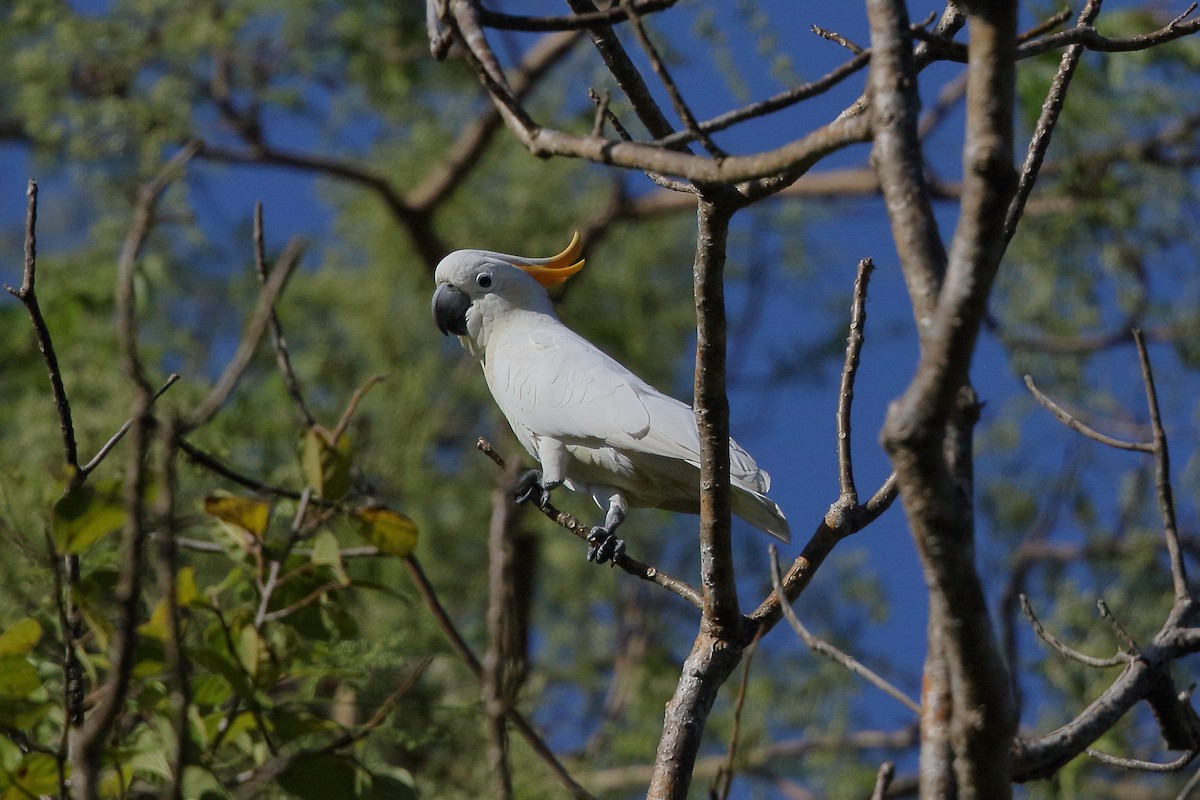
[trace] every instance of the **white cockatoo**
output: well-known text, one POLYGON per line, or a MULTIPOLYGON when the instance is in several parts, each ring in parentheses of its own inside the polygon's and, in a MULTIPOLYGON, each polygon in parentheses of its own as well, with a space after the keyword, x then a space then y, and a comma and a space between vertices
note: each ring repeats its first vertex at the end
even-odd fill
MULTIPOLYGON (((480 361, 488 387, 519 441, 542 467, 525 474, 518 489, 518 503, 531 499, 544 507, 552 490, 560 485, 590 494, 606 514, 604 525, 591 529, 589 559, 601 562, 619 557, 624 546, 614 534, 630 507, 652 507, 698 514, 700 493, 700 442, 693 408, 658 391, 559 321, 545 289, 560 284, 583 267, 578 233, 562 254, 537 260, 481 250, 460 250, 447 255, 436 268, 432 313, 441 332, 457 334, 463 346, 480 361)), ((765 496, 771 480, 742 447, 730 440, 732 511, 755 527, 788 542, 790 527, 778 505, 765 496)))

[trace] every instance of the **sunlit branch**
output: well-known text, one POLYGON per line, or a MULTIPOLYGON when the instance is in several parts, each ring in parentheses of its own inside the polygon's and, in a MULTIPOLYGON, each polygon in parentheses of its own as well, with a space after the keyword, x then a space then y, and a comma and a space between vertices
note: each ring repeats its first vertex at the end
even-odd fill
MULTIPOLYGON (((703 601, 700 593, 685 582, 671 576, 652 566, 639 561, 622 553, 612 563, 629 574, 649 582, 655 583, 683 598, 698 608, 702 607, 703 601)), ((586 524, 567 512, 558 510, 553 504, 547 503, 545 507, 540 509, 541 513, 553 522, 587 543, 591 531, 586 524)), ((480 437, 475 446, 502 469, 506 466, 504 459, 486 439, 480 437)))

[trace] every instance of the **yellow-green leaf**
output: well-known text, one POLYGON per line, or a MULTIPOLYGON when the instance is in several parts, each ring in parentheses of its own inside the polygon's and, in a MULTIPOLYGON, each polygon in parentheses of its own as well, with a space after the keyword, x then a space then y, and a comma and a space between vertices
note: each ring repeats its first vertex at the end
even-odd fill
POLYGON ((340 552, 340 546, 335 535, 329 531, 323 531, 314 538, 311 559, 313 563, 330 567, 336 574, 340 582, 346 585, 350 583, 349 576, 345 571, 340 552))
POLYGON ((24 655, 33 649, 40 639, 42 632, 42 626, 33 618, 25 618, 12 625, 0 635, 0 657, 16 655, 24 655))
POLYGON ((305 481, 323 500, 340 501, 350 489, 350 441, 345 435, 340 436, 334 444, 330 443, 329 434, 317 425, 306 430, 301 441, 299 451, 301 470, 305 481))
POLYGON ((241 630, 237 649, 239 660, 249 675, 253 676, 257 673, 261 644, 258 633, 252 626, 248 625, 241 630))
POLYGON ((208 495, 204 501, 204 509, 206 513, 223 522, 234 526, 260 539, 269 525, 271 504, 265 501, 219 492, 208 495))
POLYGON ((184 567, 179 570, 176 580, 176 596, 178 606, 182 608, 189 606, 196 600, 199 595, 195 580, 195 569, 192 567, 184 567))
POLYGON ((0 696, 23 697, 40 688, 42 683, 34 666, 24 658, 19 656, 8 656, 0 660, 0 696))
POLYGON ((124 509, 121 482, 113 480, 82 484, 68 492, 54 504, 51 529, 55 545, 62 553, 79 553, 101 538, 120 529, 124 524, 126 515, 124 509))
POLYGON ((356 532, 363 538, 384 553, 404 557, 411 555, 418 541, 418 532, 415 523, 405 515, 383 507, 360 508, 350 514, 349 519, 356 532))

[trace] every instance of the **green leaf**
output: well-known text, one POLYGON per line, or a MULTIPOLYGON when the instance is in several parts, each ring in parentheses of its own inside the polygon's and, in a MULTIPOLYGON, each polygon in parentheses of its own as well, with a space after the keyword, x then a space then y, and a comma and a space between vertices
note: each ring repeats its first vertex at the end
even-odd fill
POLYGON ((319 753, 293 758, 277 778, 278 784, 290 793, 305 800, 325 800, 332 797, 351 798, 356 796, 357 773, 355 769, 346 759, 332 754, 319 753))
POLYGON ((204 509, 206 513, 221 521, 248 533, 260 539, 267 529, 270 518, 271 504, 265 501, 233 495, 225 492, 215 492, 207 496, 204 501, 204 509))
POLYGON ((254 676, 257 672, 261 650, 261 639, 253 626, 248 625, 241 630, 238 640, 238 657, 243 667, 249 675, 254 676))
POLYGON ((301 440, 299 451, 301 469, 304 480, 323 500, 340 501, 350 489, 350 441, 344 434, 334 443, 330 444, 330 434, 319 426, 312 426, 306 430, 301 440))
POLYGON ((24 697, 41 687, 42 683, 34 666, 22 656, 8 656, 0 660, 0 696, 19 697, 24 697))
POLYGON ((40 624, 34 618, 25 618, 12 625, 0 635, 0 657, 18 655, 24 655, 31 651, 40 639, 42 631, 40 624))
POLYGON ((33 752, 25 756, 17 769, 12 772, 11 777, 21 788, 19 794, 11 793, 17 797, 39 797, 56 795, 59 789, 57 765, 53 756, 47 753, 33 752))
POLYGON ((340 546, 335 535, 329 531, 323 531, 314 538, 311 559, 313 563, 330 567, 343 585, 348 585, 351 581, 345 570, 340 553, 340 546))
POLYGON ((191 688, 193 703, 198 706, 216 707, 226 702, 232 695, 233 691, 231 686, 227 680, 218 674, 202 674, 193 679, 191 688))
POLYGON ((176 582, 176 591, 177 603, 180 608, 188 607, 198 598, 199 594, 195 580, 195 569, 191 567, 183 567, 178 571, 176 582))
POLYGON ((189 765, 184 770, 181 786, 181 793, 183 797, 199 800, 218 800, 229 797, 220 782, 212 772, 197 766, 189 765))
POLYGON ((100 539, 120 529, 125 521, 122 484, 118 481, 110 480, 83 484, 69 491, 54 504, 51 531, 56 548, 62 553, 79 553, 100 539))
POLYGON ((384 553, 404 557, 411 555, 418 541, 418 532, 415 523, 407 516, 383 507, 358 508, 347 517, 357 534, 384 553))

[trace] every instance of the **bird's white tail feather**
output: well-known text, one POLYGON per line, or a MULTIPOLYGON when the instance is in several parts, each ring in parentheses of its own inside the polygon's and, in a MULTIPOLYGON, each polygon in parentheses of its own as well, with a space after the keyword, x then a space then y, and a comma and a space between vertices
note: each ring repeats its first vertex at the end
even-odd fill
POLYGON ((765 495, 742 486, 735 482, 732 488, 732 512, 755 527, 781 540, 786 543, 790 542, 790 527, 780 507, 765 495))

